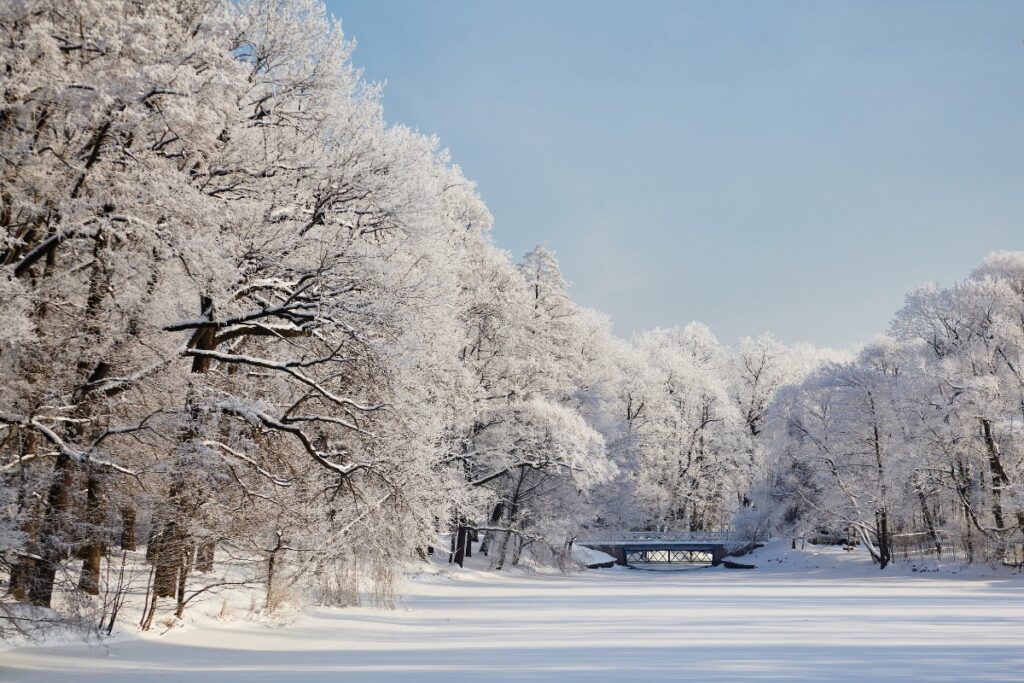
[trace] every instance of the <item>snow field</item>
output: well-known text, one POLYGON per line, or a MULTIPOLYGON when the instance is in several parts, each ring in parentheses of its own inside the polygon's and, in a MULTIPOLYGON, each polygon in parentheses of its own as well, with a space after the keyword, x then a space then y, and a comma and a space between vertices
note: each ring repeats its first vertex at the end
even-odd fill
POLYGON ((0 654, 0 682, 115 683, 145 679, 197 683, 371 681, 428 683, 434 681, 679 681, 683 680, 892 681, 1020 681, 1024 657, 1024 577, 1002 570, 918 574, 903 566, 881 574, 859 553, 848 555, 833 547, 791 552, 776 545, 754 555, 758 570, 699 569, 677 572, 647 572, 618 568, 562 576, 521 571, 500 574, 472 569, 420 574, 409 579, 397 610, 319 609, 287 626, 241 621, 198 620, 162 635, 126 636, 99 646, 65 645, 17 649, 0 654))

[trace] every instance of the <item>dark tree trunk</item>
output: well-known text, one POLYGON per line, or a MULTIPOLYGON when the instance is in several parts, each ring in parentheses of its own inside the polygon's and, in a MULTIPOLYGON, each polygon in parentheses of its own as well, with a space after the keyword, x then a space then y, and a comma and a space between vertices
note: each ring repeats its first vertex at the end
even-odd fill
POLYGON ((175 616, 180 619, 182 616, 185 608, 187 579, 193 566, 194 548, 192 543, 185 539, 181 545, 178 576, 176 591, 177 608, 176 606, 175 616))
MULTIPOLYGON (((17 601, 27 601, 29 588, 36 561, 33 556, 39 554, 39 530, 43 509, 27 482, 23 479, 19 482, 18 495, 18 507, 24 516, 25 521, 22 528, 26 540, 24 553, 18 556, 11 568, 8 592, 17 601)), ((35 434, 21 429, 19 436, 22 458, 35 453, 35 434)), ((24 476, 25 470, 21 469, 19 473, 24 476)))
MULTIPOLYGON (((86 464, 86 503, 83 518, 86 528, 82 544, 79 549, 83 562, 78 584, 79 589, 90 595, 98 595, 104 544, 103 528, 106 518, 100 475, 90 464, 86 464)), ((87 331, 92 338, 97 339, 104 335, 98 316, 103 300, 107 296, 109 280, 102 253, 107 244, 105 233, 101 230, 95 236, 93 246, 93 263, 86 306, 87 331)), ((109 376, 110 364, 81 356, 77 367, 87 378, 85 384, 76 391, 76 397, 80 404, 78 410, 81 416, 87 416, 92 412, 85 401, 92 384, 109 376)), ((81 430, 80 426, 72 431, 75 436, 81 436, 81 430)), ((102 130, 107 131, 109 123, 102 130)))
POLYGON ((214 568, 215 551, 216 545, 215 541, 207 540, 199 544, 196 553, 196 571, 200 573, 208 573, 213 572, 214 568))
POLYGON ((464 566, 464 561, 467 554, 466 547, 468 539, 467 529, 464 525, 460 524, 456 527, 455 538, 454 563, 462 567, 464 566))
POLYGON ((37 560, 29 555, 37 555, 40 551, 38 539, 39 523, 39 510, 37 505, 30 512, 24 527, 24 532, 27 539, 26 546, 26 554, 19 557, 11 569, 9 588, 9 593, 16 601, 23 602, 28 599, 29 589, 37 560))
MULTIPOLYGON (((485 556, 488 555, 493 536, 493 531, 489 530, 485 532, 479 548, 480 553, 485 556)), ((499 501, 495 506, 489 519, 490 525, 493 526, 499 522, 504 512, 504 503, 499 501)))
POLYGON ((974 511, 971 493, 971 485, 968 471, 962 458, 958 457, 951 469, 951 476, 955 484, 955 490, 959 499, 967 531, 963 538, 965 551, 967 555, 968 563, 973 563, 974 557, 973 530, 979 526, 977 516, 974 511))
POLYGON ((920 486, 916 486, 919 505, 921 509, 922 516, 928 536, 936 550, 937 556, 941 558, 942 552, 942 547, 937 533, 932 515, 924 492, 920 486))
POLYGON ((520 468, 518 480, 508 505, 508 524, 509 530, 505 532, 500 544, 498 555, 495 564, 495 570, 502 570, 507 556, 508 546, 513 534, 512 530, 517 520, 520 494, 526 477, 526 469, 520 468))
MULTIPOLYGON (((1005 529, 1005 521, 1002 506, 1002 491, 1010 486, 1010 482, 1002 463, 999 446, 994 436, 991 421, 986 419, 982 419, 982 432, 989 458, 992 498, 992 511, 996 526, 1000 530, 1005 529)), ((1024 511, 1017 506, 1013 514, 1019 529, 1024 529, 1024 511)))
POLYGON ((272 610, 273 602, 272 594, 276 555, 277 551, 275 550, 270 552, 267 563, 267 575, 265 601, 265 610, 272 610))
POLYGON ((86 521, 88 525, 87 542, 83 548, 83 564, 79 579, 78 588, 89 595, 99 595, 100 574, 103 556, 105 549, 103 527, 106 519, 101 477, 90 465, 87 481, 86 521))
POLYGON ((277 554, 281 551, 284 546, 283 536, 282 532, 278 531, 276 544, 269 552, 267 564, 267 574, 265 604, 265 609, 269 611, 273 610, 276 606, 276 601, 273 594, 275 567, 277 554))
POLYGON ((154 541, 153 556, 154 571, 153 584, 154 598, 167 597, 175 597, 177 593, 179 574, 182 568, 182 561, 184 554, 185 539, 179 525, 172 519, 163 524, 154 541))
POLYGON ((120 546, 122 550, 134 551, 137 545, 136 536, 136 520, 137 512, 135 507, 130 505, 121 507, 120 512, 122 525, 121 527, 120 546))
POLYGON ((99 590, 100 572, 102 564, 103 550, 103 545, 98 543, 90 543, 85 549, 85 556, 82 569, 80 574, 78 588, 89 595, 99 595, 99 590))
POLYGON ((991 508, 995 526, 1000 530, 1005 529, 1005 524, 1002 507, 1002 491, 1008 482, 1005 472, 1002 467, 999 455, 998 445, 995 441, 992 431, 991 421, 981 418, 983 437, 987 448, 990 473, 992 501, 991 508))
MULTIPOLYGON (((188 347, 200 350, 212 351, 216 349, 216 329, 211 327, 197 329, 189 342, 188 347)), ((201 314, 208 320, 214 320, 215 313, 213 299, 205 295, 200 295, 200 302, 201 314)), ((213 360, 207 356, 197 356, 193 356, 192 372, 199 374, 207 372, 213 360)))
POLYGON ((31 578, 34 571, 35 559, 28 557, 22 557, 12 566, 8 592, 14 599, 20 602, 27 600, 31 578))
POLYGON ((155 564, 156 554, 159 547, 159 541, 161 530, 161 526, 154 520, 152 520, 147 540, 146 553, 146 560, 151 564, 155 564))
POLYGON ((880 569, 885 569, 892 560, 892 540, 891 533, 889 529, 887 510, 881 507, 876 513, 876 519, 878 558, 880 569))
POLYGON ((30 603, 37 606, 50 607, 56 574, 59 565, 66 555, 65 538, 66 517, 71 507, 73 479, 73 462, 61 452, 57 457, 54 469, 53 480, 48 492, 45 512, 40 534, 41 558, 34 563, 29 581, 28 598, 30 603))
POLYGON ((512 565, 514 567, 518 566, 520 562, 521 558, 522 552, 525 546, 525 540, 521 537, 517 537, 515 547, 513 552, 512 565))

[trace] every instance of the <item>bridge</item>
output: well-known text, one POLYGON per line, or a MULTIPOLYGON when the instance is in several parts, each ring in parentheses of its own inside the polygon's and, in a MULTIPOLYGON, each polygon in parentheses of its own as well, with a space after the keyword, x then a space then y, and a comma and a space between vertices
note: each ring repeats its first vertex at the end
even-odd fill
POLYGON ((615 563, 624 566, 650 565, 663 566, 675 565, 692 566, 717 566, 731 553, 747 546, 747 540, 730 532, 602 532, 576 540, 578 544, 607 554, 615 558, 615 563))

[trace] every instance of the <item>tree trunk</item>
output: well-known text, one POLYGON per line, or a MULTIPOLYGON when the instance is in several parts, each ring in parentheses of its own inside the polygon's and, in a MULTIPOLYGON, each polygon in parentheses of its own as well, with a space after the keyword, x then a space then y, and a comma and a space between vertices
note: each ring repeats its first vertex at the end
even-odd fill
POLYGON ((13 565, 10 574, 9 593, 16 601, 23 602, 28 599, 30 585, 37 561, 35 557, 40 552, 38 535, 40 519, 39 505, 37 505, 29 511, 23 530, 26 537, 26 554, 21 555, 13 565))
MULTIPOLYGON (((18 509, 24 516, 24 523, 22 529, 25 539, 24 553, 20 554, 11 566, 8 592, 15 600, 22 602, 28 599, 29 587, 36 562, 35 556, 39 555, 39 530, 44 508, 24 477, 26 471, 20 467, 19 472, 22 478, 18 490, 18 509)), ((20 455, 24 458, 35 453, 35 433, 25 430, 19 430, 20 455)))
POLYGON ((122 550, 130 551, 134 551, 137 545, 136 536, 136 522, 137 512, 135 507, 130 505, 122 506, 120 510, 122 524, 120 540, 120 546, 122 550))
POLYGON ((161 527, 155 520, 151 520, 150 528, 147 540, 146 551, 145 555, 147 562, 154 565, 156 558, 156 554, 159 547, 159 539, 161 531, 161 527))
MULTIPOLYGON (((873 425, 873 440, 880 497, 882 504, 875 512, 875 524, 878 553, 878 559, 880 570, 884 570, 892 560, 892 537, 889 528, 887 510, 885 506, 888 501, 888 489, 887 478, 884 463, 880 429, 876 421, 873 425)), ((874 401, 869 392, 869 399, 873 415, 875 411, 874 401)))
POLYGON ((500 570, 503 568, 508 549, 508 545, 512 535, 512 530, 517 519, 520 493, 526 477, 526 471, 522 468, 520 468, 518 480, 511 499, 508 504, 508 524, 509 530, 505 532, 501 542, 495 566, 495 570, 500 570))
POLYGON ((273 549, 269 554, 267 562, 267 574, 265 600, 265 611, 272 611, 274 607, 273 590, 273 582, 277 549, 273 549))
POLYGON ((467 529, 464 525, 460 524, 456 527, 455 538, 454 563, 461 567, 464 567, 464 560, 466 556, 466 546, 468 542, 468 536, 467 529))
POLYGON ((22 556, 16 561, 11 570, 10 580, 8 592, 11 597, 20 602, 28 600, 29 588, 36 561, 34 558, 22 556))
POLYGON ((969 510, 966 504, 963 504, 963 510, 966 527, 966 532, 963 537, 963 544, 968 564, 972 564, 975 556, 973 538, 973 527, 971 523, 971 518, 969 510))
MULTIPOLYGON (((1002 491, 1010 486, 1010 482, 1001 461, 1000 450, 993 433, 991 420, 981 419, 982 431, 988 455, 991 482, 992 502, 992 511, 996 526, 1000 530, 1005 529, 1005 521, 1002 506, 1002 491)), ((1017 507, 1013 513, 1017 523, 1018 529, 1024 529, 1024 511, 1017 507)))
POLYGON ((66 556, 65 539, 66 516, 71 507, 73 479, 73 462, 65 455, 59 452, 55 462, 53 480, 48 492, 44 517, 40 533, 41 558, 34 563, 29 581, 28 598, 31 604, 43 607, 50 607, 58 566, 66 556))
POLYGON ((927 500, 923 490, 920 486, 915 486, 919 504, 928 536, 936 550, 937 556, 941 557, 942 553, 942 549, 931 512, 928 506, 927 500))
POLYGON ((173 519, 164 522, 154 541, 153 558, 154 569, 153 588, 154 598, 167 597, 175 597, 177 593, 179 574, 182 568, 182 561, 184 553, 185 537, 178 524, 173 519))
POLYGON ((216 542, 211 540, 206 540, 199 544, 196 553, 196 571, 200 573, 209 573, 214 571, 214 565, 216 542))
MULTIPOLYGON (((86 529, 84 543, 79 550, 83 560, 83 564, 77 588, 90 595, 98 595, 102 560, 104 549, 104 527, 106 514, 103 497, 101 476, 90 464, 86 464, 86 503, 83 518, 86 529)), ((104 335, 98 316, 102 303, 108 292, 109 277, 104 264, 102 253, 107 244, 106 234, 101 230, 95 234, 93 245, 93 259, 86 308, 87 331, 92 338, 97 339, 104 335)), ((108 376, 110 369, 109 363, 82 356, 78 362, 78 368, 87 378, 85 387, 108 376)), ((91 412, 90 407, 84 402, 90 390, 80 388, 76 392, 80 417, 87 417, 91 412)), ((74 436, 81 436, 82 427, 78 426, 72 429, 74 436)))
MULTIPOLYGON (((499 522, 504 512, 504 503, 499 501, 495 506, 489 519, 491 527, 499 522)), ((480 553, 487 557, 489 551, 490 545, 493 539, 493 532, 489 530, 484 533, 483 539, 479 548, 480 553)))
POLYGON ((90 543, 85 549, 85 556, 79 579, 78 589, 90 595, 99 595, 99 589, 100 573, 104 548, 102 544, 98 543, 90 543))
POLYGON ((176 591, 177 604, 175 614, 177 618, 181 619, 185 607, 187 579, 193 566, 194 546, 186 537, 181 545, 178 576, 176 591))
POLYGON ((512 560, 512 566, 515 567, 519 565, 523 549, 524 549, 525 543, 524 539, 520 536, 516 540, 512 560))
POLYGON ((892 538, 888 523, 888 516, 886 508, 881 508, 876 511, 876 530, 878 554, 878 560, 881 570, 884 570, 892 560, 892 538))
POLYGON ((99 595, 100 574, 103 556, 105 549, 103 528, 106 517, 103 496, 101 476, 89 465, 87 480, 86 522, 88 526, 87 537, 87 542, 83 549, 83 564, 79 579, 78 588, 89 595, 99 595))
POLYGON ((508 546, 512 533, 510 530, 504 532, 499 548, 495 566, 495 570, 499 571, 503 569, 504 562, 507 554, 508 546))
POLYGON ((987 448, 991 483, 990 487, 992 498, 991 509, 995 525, 999 530, 1003 530, 1005 526, 1002 508, 1002 491, 1008 482, 999 457, 999 449, 992 432, 991 421, 981 418, 983 437, 987 448))
POLYGON ((266 587, 265 606, 265 611, 271 611, 276 608, 276 599, 273 593, 275 567, 277 554, 281 551, 284 546, 282 531, 278 531, 276 543, 273 549, 270 550, 268 557, 268 563, 266 587))

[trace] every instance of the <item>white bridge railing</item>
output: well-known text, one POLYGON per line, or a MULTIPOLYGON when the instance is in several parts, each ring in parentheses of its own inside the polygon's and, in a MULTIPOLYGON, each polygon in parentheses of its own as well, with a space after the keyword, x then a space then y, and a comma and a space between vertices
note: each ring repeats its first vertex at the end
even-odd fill
POLYGON ((648 532, 599 532, 578 538, 576 542, 583 545, 601 545, 610 546, 623 545, 631 543, 695 543, 699 542, 720 543, 730 543, 743 542, 747 539, 735 532, 709 531, 681 532, 674 531, 666 532, 648 532))

